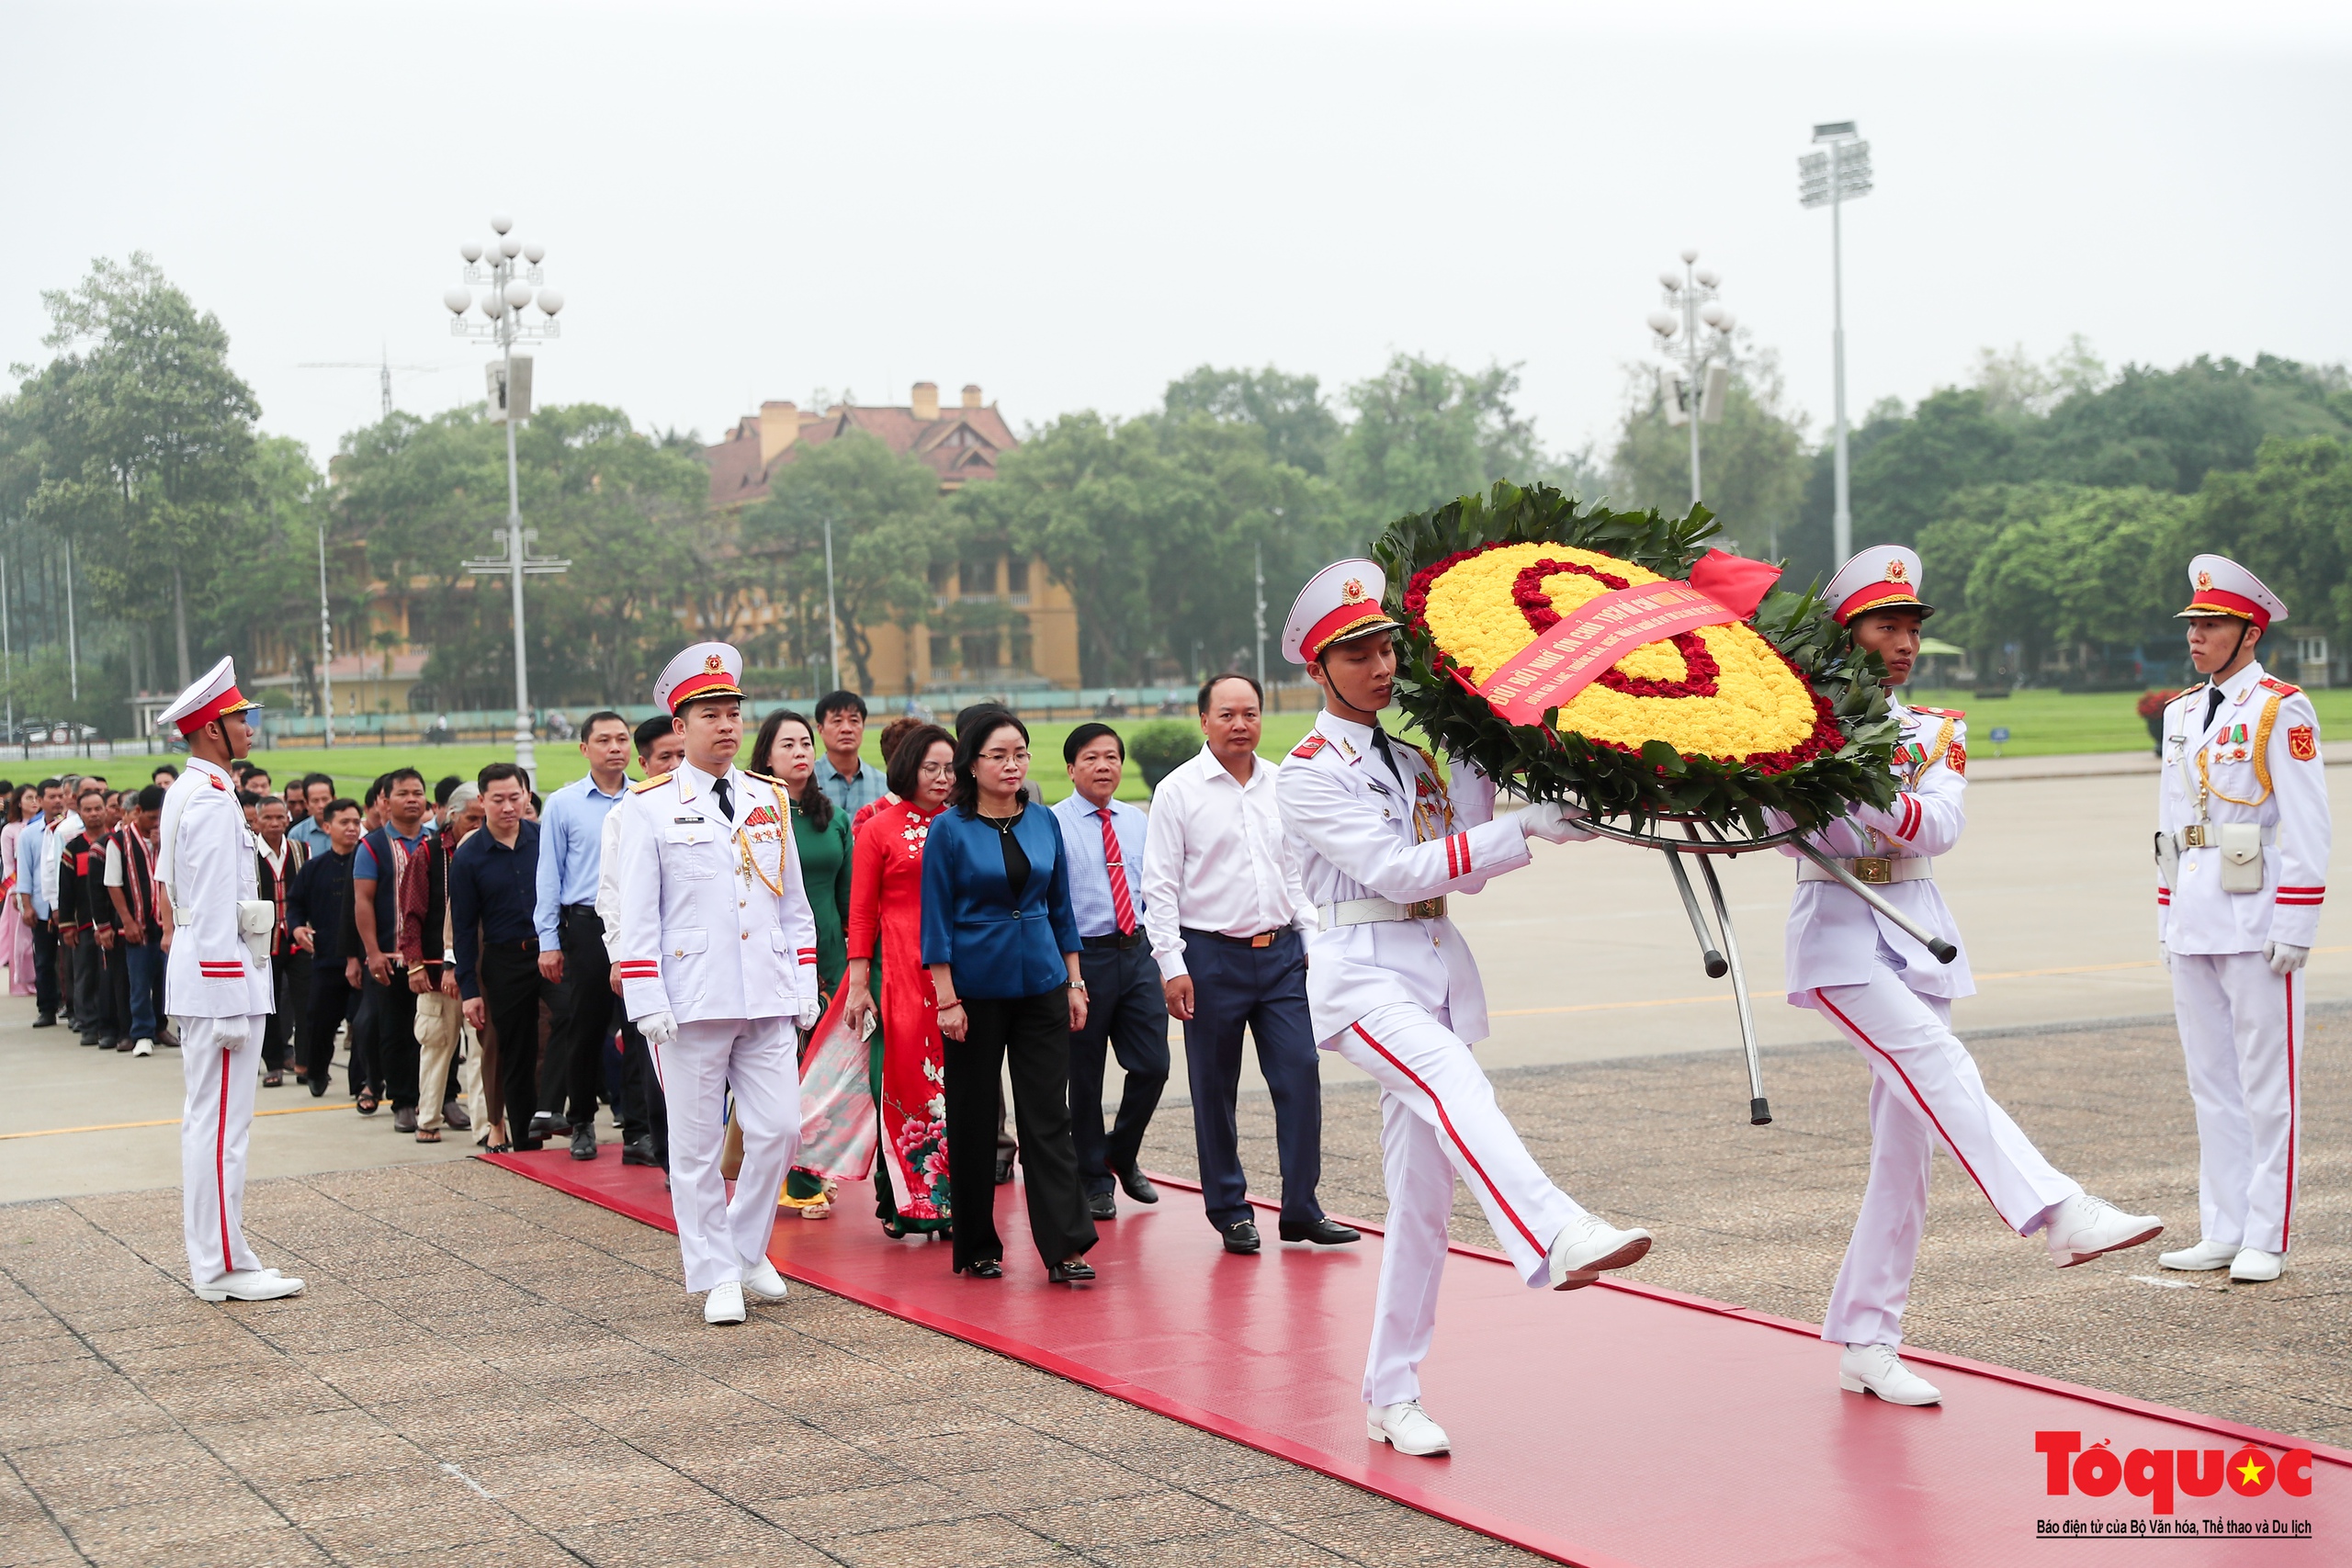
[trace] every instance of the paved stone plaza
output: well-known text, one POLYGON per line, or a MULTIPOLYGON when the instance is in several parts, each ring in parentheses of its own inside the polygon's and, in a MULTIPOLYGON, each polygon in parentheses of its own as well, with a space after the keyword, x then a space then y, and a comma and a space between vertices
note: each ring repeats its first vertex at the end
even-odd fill
MULTIPOLYGON (((311 1280, 299 1302, 208 1307, 182 1287, 175 1191, 33 1201, 0 1208, 0 1564, 550 1563, 899 1564, 1534 1562, 1510 1548, 1028 1368, 809 1289, 736 1331, 705 1329, 678 1287, 673 1238, 474 1161, 276 1179, 253 1189, 249 1225, 264 1256, 311 1280)), ((2346 1015, 2313 1016, 2294 1267, 2277 1285, 2229 1288, 2210 1276, 2162 1278, 2150 1248, 2063 1273, 1997 1225, 1950 1161, 1938 1161, 1936 1201, 1908 1325, 1916 1343, 2335 1442, 2352 1441, 2352 1332, 2346 1329, 2346 1015)), ((1660 1235, 1636 1279, 1802 1318, 1817 1318, 1860 1192, 1866 1155, 1863 1066, 1842 1047, 1790 1047, 1767 1058, 1776 1124, 1748 1128, 1739 1064, 1723 1052, 1524 1069, 1501 1076, 1502 1099, 1554 1175, 1589 1203, 1660 1235)), ((2130 1027, 1996 1038, 1977 1045, 1989 1084, 2062 1168, 2193 1233, 2193 1140, 2170 1030, 2130 1027)), ((1324 1200, 1335 1213, 1380 1213, 1374 1099, 1356 1085, 1328 1091, 1324 1200)), ((1190 1170, 1189 1115, 1175 1107, 1156 1125, 1150 1164, 1190 1170)), ((1261 1101, 1243 1108, 1252 1170, 1272 1173, 1271 1120, 1261 1101)), ((1553 1347, 1564 1389, 1590 1346, 1553 1347)), ((1463 1239, 1489 1239, 1464 1196, 1463 1239)), ((1822 1398, 1838 1398, 1825 1349, 1822 1398)))

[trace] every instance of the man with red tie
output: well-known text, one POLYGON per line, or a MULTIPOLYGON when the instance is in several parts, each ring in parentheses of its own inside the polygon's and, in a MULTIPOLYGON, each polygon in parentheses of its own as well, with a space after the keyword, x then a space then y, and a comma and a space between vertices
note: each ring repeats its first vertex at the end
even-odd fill
POLYGON ((1159 1194, 1137 1165, 1141 1143, 1169 1077, 1168 1014, 1143 919, 1139 887, 1148 824, 1145 812, 1114 797, 1125 763, 1123 740, 1110 726, 1088 722, 1072 730, 1063 748, 1073 793, 1054 807, 1068 853, 1072 910, 1081 940, 1080 968, 1090 1000, 1085 1027, 1069 1034, 1071 1116, 1080 1186, 1095 1219, 1115 1218, 1114 1179, 1136 1202, 1157 1203, 1159 1194), (1106 1135, 1102 1103, 1106 1048, 1115 1054, 1125 1078, 1115 1120, 1106 1135))

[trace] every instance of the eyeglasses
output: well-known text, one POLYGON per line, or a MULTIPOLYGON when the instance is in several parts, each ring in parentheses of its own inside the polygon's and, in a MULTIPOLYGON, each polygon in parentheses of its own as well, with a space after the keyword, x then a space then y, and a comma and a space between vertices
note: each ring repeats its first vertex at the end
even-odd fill
POLYGON ((919 775, 924 777, 952 778, 955 773, 953 762, 923 762, 919 769, 919 775))
POLYGON ((979 754, 977 760, 989 762, 993 765, 1001 766, 1015 763, 1025 763, 1032 755, 1026 748, 1012 750, 990 750, 979 754))

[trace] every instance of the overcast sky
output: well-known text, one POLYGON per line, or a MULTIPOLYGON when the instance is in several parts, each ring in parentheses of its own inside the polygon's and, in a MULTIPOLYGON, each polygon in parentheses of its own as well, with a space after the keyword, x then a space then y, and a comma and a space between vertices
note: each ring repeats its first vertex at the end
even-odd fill
POLYGON ((482 350, 451 338, 439 297, 496 209, 548 247, 548 281, 568 296, 563 338, 539 358, 540 400, 613 402, 644 426, 722 427, 763 400, 851 389, 865 402, 904 402, 911 381, 978 382, 1019 428, 1082 407, 1125 414, 1155 406, 1166 380, 1204 362, 1314 372, 1334 391, 1400 351, 1523 365, 1522 405, 1552 446, 1608 445, 1629 365, 1647 356, 1658 269, 1689 245, 1724 273, 1724 300, 1785 363, 1794 402, 1823 425, 1830 413, 1829 217, 1797 207, 1794 166, 1815 120, 1855 118, 1872 145, 1879 188, 1847 214, 1850 406, 1965 378, 1979 346, 2019 344, 2042 355, 2079 331, 2111 365, 2269 351, 2315 362, 2352 358, 2346 296, 2352 6, 1992 1, 1944 5, 1182 4, 834 6, 704 4, 96 6, 5 0, 0 81, 7 243, 0 247, 0 361, 43 359, 40 290, 74 282, 93 257, 145 250, 225 326, 270 430, 297 435, 322 459, 379 408, 372 373, 296 368, 304 361, 394 361, 400 406, 431 412, 481 396, 482 350))

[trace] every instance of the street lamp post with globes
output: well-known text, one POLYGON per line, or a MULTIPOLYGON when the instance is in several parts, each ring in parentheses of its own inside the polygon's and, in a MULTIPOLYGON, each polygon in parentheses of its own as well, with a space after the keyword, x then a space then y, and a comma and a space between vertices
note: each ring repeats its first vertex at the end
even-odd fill
POLYGON ((1683 270, 1665 269, 1658 275, 1668 310, 1654 312, 1646 319, 1665 356, 1680 367, 1679 386, 1668 400, 1667 415, 1669 423, 1690 424, 1690 502, 1696 507, 1702 496, 1700 423, 1721 423, 1728 385, 1728 361, 1736 317, 1715 299, 1722 276, 1712 268, 1696 266, 1698 251, 1687 248, 1680 253, 1683 270))
POLYGON ((515 426, 526 408, 517 395, 514 347, 516 341, 547 340, 560 336, 556 317, 565 302, 558 290, 541 288, 535 294, 541 320, 526 321, 522 312, 535 301, 534 285, 542 281, 543 245, 526 244, 512 235, 513 219, 502 214, 490 220, 495 236, 487 247, 470 240, 460 244, 465 283, 490 285, 478 302, 469 288, 451 288, 442 299, 451 314, 453 335, 493 343, 503 355, 501 415, 504 423, 509 497, 505 556, 464 562, 476 576, 507 574, 510 580, 514 649, 516 725, 514 739, 515 763, 537 779, 533 718, 528 689, 523 588, 526 576, 562 572, 570 562, 527 557, 520 511, 515 426), (485 321, 469 321, 467 313, 478 304, 485 321))

